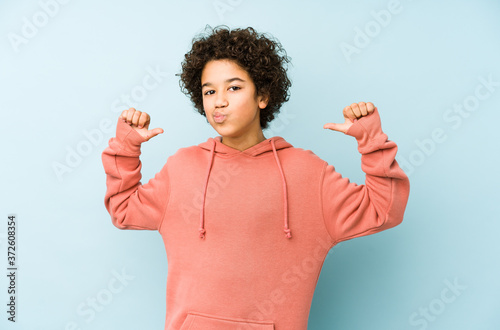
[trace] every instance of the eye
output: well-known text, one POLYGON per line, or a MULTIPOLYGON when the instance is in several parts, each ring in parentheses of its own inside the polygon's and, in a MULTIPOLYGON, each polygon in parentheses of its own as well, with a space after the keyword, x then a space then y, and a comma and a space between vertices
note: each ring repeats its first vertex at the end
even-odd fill
POLYGON ((212 95, 208 93, 213 92, 213 90, 209 90, 205 92, 204 95, 212 95))
POLYGON ((242 89, 240 87, 236 86, 231 86, 230 89, 232 88, 236 88, 236 91, 238 89, 242 89))

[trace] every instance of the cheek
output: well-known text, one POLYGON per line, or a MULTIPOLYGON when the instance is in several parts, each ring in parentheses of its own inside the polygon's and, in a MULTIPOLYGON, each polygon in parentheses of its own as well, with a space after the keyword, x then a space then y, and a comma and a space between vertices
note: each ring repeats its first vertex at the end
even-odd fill
POLYGON ((210 100, 206 98, 202 98, 202 104, 203 108, 207 114, 208 113, 212 110, 212 102, 210 102, 210 100))
POLYGON ((252 100, 248 98, 242 97, 239 98, 236 98, 232 100, 232 105, 236 108, 240 109, 240 111, 244 113, 250 113, 253 106, 252 100))

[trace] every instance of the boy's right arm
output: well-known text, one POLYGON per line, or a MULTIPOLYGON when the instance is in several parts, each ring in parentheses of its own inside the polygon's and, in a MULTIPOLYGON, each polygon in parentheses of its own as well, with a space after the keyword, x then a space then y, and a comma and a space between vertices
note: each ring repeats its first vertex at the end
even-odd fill
POLYGON ((117 122, 116 136, 109 140, 109 146, 102 152, 102 160, 105 172, 107 176, 106 180, 107 190, 105 196, 105 206, 111 216, 112 222, 117 228, 124 229, 153 230, 159 230, 161 225, 168 202, 170 190, 168 173, 166 164, 147 184, 142 185, 140 181, 141 177, 140 145, 147 140, 127 123, 121 116, 117 122))

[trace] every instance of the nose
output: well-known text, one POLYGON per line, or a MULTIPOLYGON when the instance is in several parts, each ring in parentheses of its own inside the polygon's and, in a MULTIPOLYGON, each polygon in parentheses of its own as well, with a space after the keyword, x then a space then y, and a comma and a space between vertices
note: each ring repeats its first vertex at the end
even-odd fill
POLYGON ((226 107, 228 104, 227 98, 226 97, 224 93, 217 93, 217 97, 215 103, 215 107, 218 108, 226 107))

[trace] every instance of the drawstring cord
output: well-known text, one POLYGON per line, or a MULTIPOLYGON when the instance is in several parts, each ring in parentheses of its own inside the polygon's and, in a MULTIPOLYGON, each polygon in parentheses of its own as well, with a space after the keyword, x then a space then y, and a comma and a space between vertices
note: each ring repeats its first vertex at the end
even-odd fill
POLYGON ((211 151, 210 160, 207 170, 206 179, 204 186, 203 193, 202 191, 203 199, 202 208, 200 216, 200 225, 199 230, 201 239, 204 239, 205 237, 206 230, 204 228, 204 213, 205 207, 206 193, 210 174, 213 162, 216 143, 214 139, 213 141, 213 147, 211 151))
MULTIPOLYGON (((287 238, 291 238, 291 230, 289 229, 288 220, 287 192, 287 187, 285 177, 278 157, 276 149, 274 140, 270 139, 271 144, 273 149, 273 153, 282 178, 284 214, 284 231, 287 238)), ((204 227, 204 213, 205 209, 206 193, 208 185, 209 179, 210 174, 213 163, 215 149, 216 143, 213 139, 213 148, 211 149, 210 160, 207 170, 206 175, 206 179, 204 184, 204 188, 202 193, 203 197, 202 209, 200 215, 200 224, 199 231, 201 240, 205 238, 206 231, 204 227)))
POLYGON ((273 153, 280 172, 282 178, 283 188, 283 194, 284 216, 284 231, 286 234, 286 238, 291 238, 291 230, 289 229, 288 222, 288 217, 287 196, 287 187, 283 171, 276 151, 274 140, 270 139, 273 149, 273 153))

